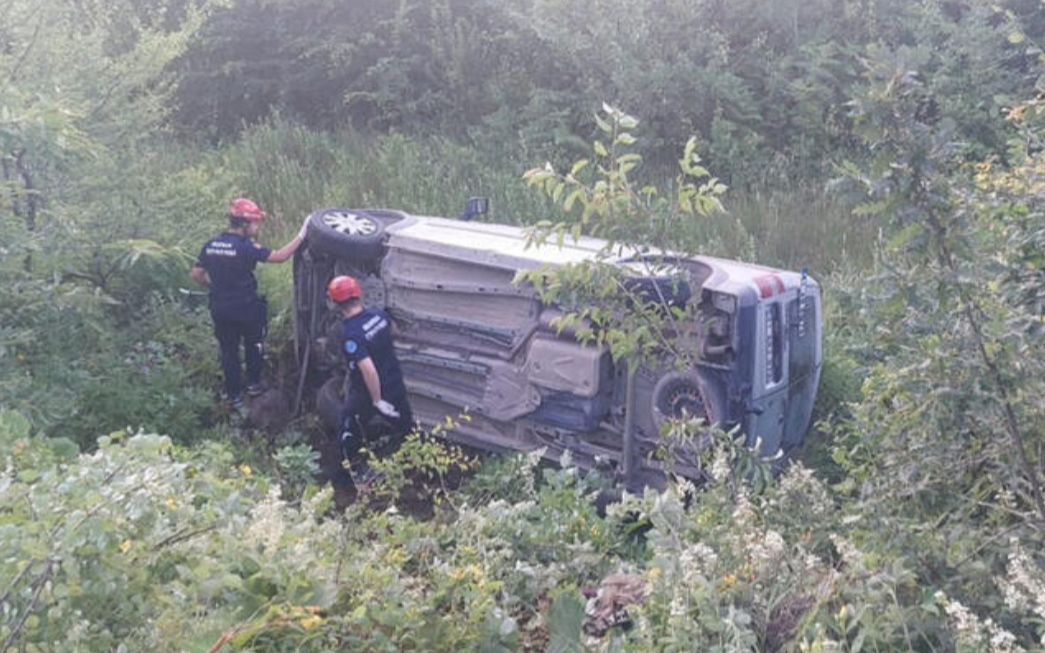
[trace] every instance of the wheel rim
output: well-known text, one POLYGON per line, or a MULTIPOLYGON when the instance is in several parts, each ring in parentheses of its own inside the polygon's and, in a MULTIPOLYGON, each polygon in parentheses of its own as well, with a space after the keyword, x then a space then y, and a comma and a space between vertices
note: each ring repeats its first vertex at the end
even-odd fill
POLYGON ((343 211, 332 211, 322 215, 322 221, 332 229, 343 234, 361 236, 372 235, 377 231, 378 227, 377 223, 369 216, 343 211))
POLYGON ((679 384, 668 393, 662 410, 666 415, 676 419, 682 418, 684 415, 690 417, 705 417, 705 411, 702 399, 697 388, 688 384, 679 384))

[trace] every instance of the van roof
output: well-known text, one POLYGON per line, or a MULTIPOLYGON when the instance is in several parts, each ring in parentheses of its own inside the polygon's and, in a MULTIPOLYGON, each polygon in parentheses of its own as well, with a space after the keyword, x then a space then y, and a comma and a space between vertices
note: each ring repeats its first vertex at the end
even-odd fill
MULTIPOLYGON (((634 262, 641 252, 623 245, 600 258, 607 245, 605 240, 587 236, 577 239, 567 236, 561 244, 554 240, 529 244, 525 227, 510 225, 465 221, 440 217, 412 215, 388 227, 389 247, 509 270, 530 270, 546 265, 566 265, 596 260, 625 265, 639 275, 650 274, 650 270, 634 262)), ((771 295, 783 291, 785 286, 798 286, 802 277, 801 273, 744 262, 702 255, 690 256, 668 253, 706 267, 711 276, 701 275, 701 285, 706 284, 735 292, 742 287, 766 297, 766 287, 771 295)), ((818 285, 811 278, 808 283, 818 285)))
MULTIPOLYGON (((542 243, 531 243, 524 227, 457 220, 425 216, 412 216, 408 219, 389 226, 389 247, 422 252, 454 259, 471 261, 492 266, 518 270, 536 268, 546 264, 555 265, 567 265, 596 259, 599 253, 605 250, 607 242, 601 239, 584 236, 576 240, 568 236, 561 244, 552 239, 542 243)), ((621 261, 634 255, 634 250, 621 248, 605 259, 610 262, 621 261)))

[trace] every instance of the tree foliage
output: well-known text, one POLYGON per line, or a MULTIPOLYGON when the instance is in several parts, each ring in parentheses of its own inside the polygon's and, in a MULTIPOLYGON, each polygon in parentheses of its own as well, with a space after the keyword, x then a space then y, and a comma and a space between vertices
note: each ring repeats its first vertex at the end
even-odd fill
MULTIPOLYGON (((894 556, 918 551, 916 572, 920 583, 932 584, 955 601, 952 611, 975 623, 978 615, 1005 613, 1006 624, 1018 637, 1040 629, 1042 605, 1024 601, 1022 588, 1002 597, 978 595, 983 583, 1020 588, 1042 582, 1041 564, 1028 559, 1026 552, 1037 547, 1045 521, 1041 451, 1042 393, 1041 308, 1039 302, 1041 266, 1031 244, 1040 241, 1041 217, 1035 196, 1041 173, 1041 152, 1025 149, 1026 132, 1008 155, 1016 165, 1005 168, 995 157, 969 165, 954 122, 931 112, 932 96, 918 74, 895 61, 884 61, 870 71, 874 81, 869 92, 854 103, 856 125, 876 154, 874 164, 863 170, 852 169, 850 177, 866 192, 865 210, 885 218, 889 233, 880 271, 861 291, 866 307, 860 334, 877 346, 859 357, 869 370, 846 437, 839 439, 836 457, 849 473, 843 487, 852 490, 879 539, 886 532, 894 556)), ((980 619, 957 639, 972 650, 981 650, 1000 622, 980 619)), ((1009 114, 1015 120, 1037 114, 1037 102, 1017 108, 1009 114)))
POLYGON ((506 154, 531 153, 563 163, 575 159, 598 129, 590 110, 606 101, 632 115, 642 115, 650 127, 641 152, 655 169, 672 168, 679 134, 698 134, 700 152, 722 176, 736 185, 776 184, 826 176, 840 157, 823 157, 824 152, 855 154, 860 146, 851 129, 844 105, 862 85, 862 59, 874 48, 896 53, 921 72, 941 114, 954 118, 978 154, 998 149, 1005 140, 995 118, 1042 74, 1038 37, 1045 29, 1045 12, 1037 5, 1019 0, 998 3, 831 0, 774 3, 662 0, 637 4, 618 0, 475 2, 459 0, 336 3, 328 0, 301 0, 291 3, 241 0, 216 13, 176 67, 179 79, 178 123, 196 132, 225 138, 275 112, 323 129, 348 123, 368 130, 454 134, 506 154))

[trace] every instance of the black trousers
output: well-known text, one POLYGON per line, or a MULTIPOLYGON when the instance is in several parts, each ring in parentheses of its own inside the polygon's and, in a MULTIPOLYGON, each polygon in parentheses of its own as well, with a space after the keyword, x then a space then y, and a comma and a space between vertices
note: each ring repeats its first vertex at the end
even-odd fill
MULTIPOLYGON (((351 462, 357 459, 365 437, 365 427, 378 413, 365 389, 361 391, 349 391, 342 412, 341 448, 343 457, 351 462)), ((414 429, 415 425, 405 389, 403 391, 383 398, 394 406, 399 413, 399 419, 389 420, 381 415, 391 425, 393 438, 389 446, 390 451, 399 447, 407 435, 414 429)))
POLYGON ((243 393, 242 367, 240 351, 242 345, 246 366, 246 374, 247 386, 261 383, 264 360, 263 345, 267 329, 267 304, 263 299, 246 306, 236 307, 211 307, 214 333, 219 345, 221 366, 223 371, 226 396, 230 399, 241 397, 243 393))

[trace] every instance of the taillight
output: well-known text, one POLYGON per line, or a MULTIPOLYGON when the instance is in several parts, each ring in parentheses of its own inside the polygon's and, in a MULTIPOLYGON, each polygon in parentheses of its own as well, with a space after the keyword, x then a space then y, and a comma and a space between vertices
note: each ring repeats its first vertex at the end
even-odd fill
POLYGON ((706 362, 728 364, 732 358, 733 348, 733 327, 737 306, 737 298, 732 295, 705 290, 702 296, 700 316, 700 329, 703 346, 703 356, 706 362))

